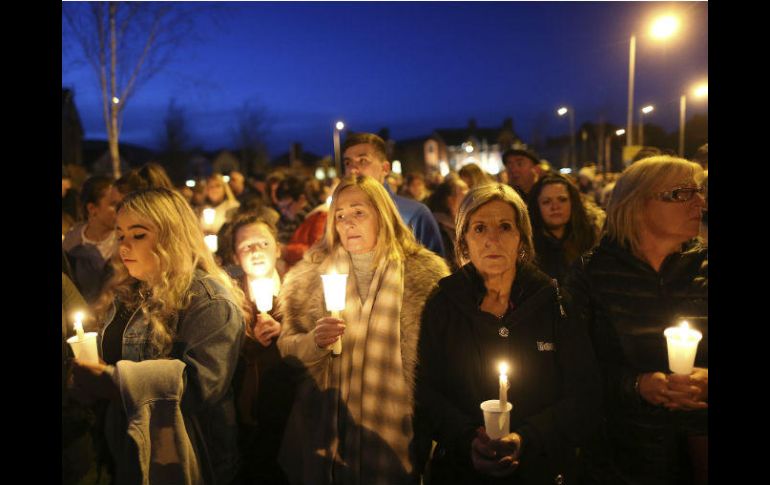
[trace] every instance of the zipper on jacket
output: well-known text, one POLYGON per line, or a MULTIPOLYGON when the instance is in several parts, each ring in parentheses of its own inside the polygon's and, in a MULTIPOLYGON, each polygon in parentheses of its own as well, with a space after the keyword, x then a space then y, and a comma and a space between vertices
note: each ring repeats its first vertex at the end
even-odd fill
POLYGON ((552 278, 552 283, 555 288, 555 289, 557 300, 558 305, 561 317, 564 318, 567 316, 562 304, 562 297, 559 286, 558 281, 556 278, 552 278))

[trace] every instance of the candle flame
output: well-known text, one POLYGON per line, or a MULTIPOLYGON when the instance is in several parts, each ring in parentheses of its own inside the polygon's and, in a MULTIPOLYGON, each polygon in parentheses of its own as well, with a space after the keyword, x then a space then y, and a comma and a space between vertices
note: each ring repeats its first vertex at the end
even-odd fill
POLYGON ((74 313, 74 320, 78 322, 82 322, 83 318, 83 312, 82 312, 79 311, 74 313))
POLYGON ((689 329, 689 324, 687 320, 682 320, 682 322, 680 324, 680 328, 684 329, 685 330, 689 329))
POLYGON ((503 362, 501 362, 498 367, 499 371, 501 375, 509 373, 508 372, 508 367, 507 363, 503 362))

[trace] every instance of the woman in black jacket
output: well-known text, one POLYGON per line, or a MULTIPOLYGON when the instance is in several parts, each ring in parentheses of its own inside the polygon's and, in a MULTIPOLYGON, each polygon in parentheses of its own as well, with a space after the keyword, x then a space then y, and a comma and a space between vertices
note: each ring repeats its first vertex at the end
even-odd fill
POLYGON ((533 241, 537 257, 535 262, 541 270, 553 278, 562 281, 569 268, 576 259, 595 245, 600 229, 593 226, 584 207, 577 187, 565 177, 556 173, 543 176, 533 187, 529 195, 528 209, 533 231, 533 241))
POLYGON ((708 375, 708 291, 707 250, 697 238, 704 202, 701 185, 702 169, 688 160, 659 155, 636 162, 627 169, 618 180, 607 208, 607 232, 596 249, 584 256, 564 283, 574 299, 574 307, 589 332, 602 373, 605 395, 607 443, 591 450, 592 471, 601 471, 604 481, 609 480, 607 474, 615 475, 612 482, 655 484, 703 483, 706 478, 708 375), (664 328, 677 325, 683 318, 703 333, 692 375, 670 375, 664 328))
POLYGON ((562 483, 573 473, 577 446, 596 421, 594 411, 598 399, 598 373, 587 335, 571 320, 562 300, 558 285, 527 261, 533 256, 531 228, 524 202, 509 186, 493 184, 472 189, 461 204, 457 226, 457 258, 464 266, 454 274, 441 280, 438 289, 426 304, 419 346, 419 363, 417 393, 417 425, 425 444, 431 439, 437 442, 428 473, 429 483, 562 483), (483 428, 482 402, 498 396, 498 364, 502 360, 511 366, 509 400, 513 405, 510 418, 510 434, 499 440, 491 440, 483 428))

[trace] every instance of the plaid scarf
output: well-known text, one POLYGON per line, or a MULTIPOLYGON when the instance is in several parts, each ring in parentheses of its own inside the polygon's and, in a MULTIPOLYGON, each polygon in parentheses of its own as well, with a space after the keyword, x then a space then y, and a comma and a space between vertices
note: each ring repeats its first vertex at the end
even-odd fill
POLYGON ((364 483, 404 483, 412 470, 408 450, 412 435, 410 393, 404 377, 400 341, 400 321, 401 305, 404 288, 404 269, 400 260, 378 265, 371 282, 367 299, 362 303, 348 253, 340 250, 330 262, 339 273, 349 273, 346 291, 346 308, 340 316, 346 323, 342 354, 332 359, 330 382, 339 389, 337 413, 336 439, 332 439, 331 453, 336 457, 333 473, 335 483, 357 484, 364 483))

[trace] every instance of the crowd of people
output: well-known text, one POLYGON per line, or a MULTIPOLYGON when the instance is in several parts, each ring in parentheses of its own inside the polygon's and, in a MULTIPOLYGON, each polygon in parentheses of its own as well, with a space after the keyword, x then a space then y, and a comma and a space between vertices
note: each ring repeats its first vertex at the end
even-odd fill
POLYGON ((511 149, 501 155, 506 170, 492 176, 473 163, 439 178, 412 171, 403 178, 392 173, 385 142, 374 133, 349 134, 342 145, 343 176, 322 183, 282 169, 250 178, 235 170, 176 187, 159 164, 151 162, 116 179, 93 175, 78 187, 62 172, 62 483, 255 484, 548 484, 702 484, 708 481, 708 395, 707 144, 689 161, 655 149, 642 150, 622 173, 601 173, 590 163, 575 174, 561 174, 525 146, 511 149), (664 330, 683 320, 702 333, 692 373, 671 373, 664 330), (487 429, 480 403, 503 395, 499 363, 507 364, 508 433, 498 436, 487 429), (73 313, 81 311, 84 330, 96 333, 98 361, 76 358, 67 340, 79 335, 73 313), (344 273, 344 309, 333 308, 321 276, 344 273))

